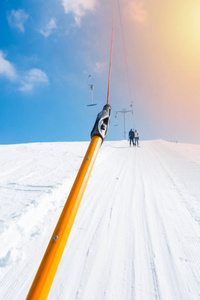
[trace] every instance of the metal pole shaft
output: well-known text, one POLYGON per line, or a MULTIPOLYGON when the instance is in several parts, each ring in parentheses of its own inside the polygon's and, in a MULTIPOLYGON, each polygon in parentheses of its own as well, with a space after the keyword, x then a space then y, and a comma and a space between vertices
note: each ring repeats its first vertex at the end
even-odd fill
POLYGON ((126 141, 126 113, 124 111, 124 137, 126 141))
POLYGON ((95 161, 99 150, 102 143, 102 138, 97 136, 93 136, 85 156, 72 188, 57 224, 43 258, 34 280, 31 287, 26 299, 29 300, 43 300, 47 298, 50 289, 55 275, 67 241, 75 218, 82 198, 88 181, 95 161))
POLYGON ((93 90, 91 88, 91 104, 93 104, 93 90))

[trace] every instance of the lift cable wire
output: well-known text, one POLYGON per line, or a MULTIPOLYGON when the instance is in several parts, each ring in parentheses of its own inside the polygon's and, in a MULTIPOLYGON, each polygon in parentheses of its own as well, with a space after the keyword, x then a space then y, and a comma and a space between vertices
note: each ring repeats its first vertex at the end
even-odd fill
POLYGON ((112 60, 112 56, 113 44, 114 28, 115 18, 116 4, 116 0, 114 0, 113 18, 112 31, 111 46, 110 57, 109 72, 108 83, 107 98, 107 104, 109 104, 110 87, 110 85, 111 72, 112 60))
POLYGON ((131 103, 132 97, 131 92, 130 81, 128 69, 127 58, 126 51, 125 42, 124 33, 121 14, 121 9, 119 0, 118 1, 119 16, 120 18, 120 25, 122 37, 123 45, 123 49, 125 61, 126 74, 127 78, 127 82, 129 94, 130 101, 131 103))

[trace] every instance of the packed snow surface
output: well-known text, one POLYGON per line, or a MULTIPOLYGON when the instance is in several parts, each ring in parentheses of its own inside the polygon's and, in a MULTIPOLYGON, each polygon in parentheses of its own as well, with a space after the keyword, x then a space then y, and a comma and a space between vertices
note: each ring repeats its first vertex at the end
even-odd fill
MULTIPOLYGON (((141 142, 139 147, 129 147, 128 141, 105 142, 101 148, 79 210, 69 239, 50 292, 48 299, 83 300, 141 300, 145 299, 182 300, 200 299, 200 145, 194 145, 171 143, 162 140, 141 142)), ((18 300, 25 299, 53 231, 86 151, 88 143, 46 143, 11 145, 0 146, 0 295, 0 299, 18 300)))

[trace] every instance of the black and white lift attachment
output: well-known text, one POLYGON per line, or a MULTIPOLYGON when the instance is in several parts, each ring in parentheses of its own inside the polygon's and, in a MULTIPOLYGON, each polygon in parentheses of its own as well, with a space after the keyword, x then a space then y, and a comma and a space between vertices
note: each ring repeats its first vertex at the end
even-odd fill
POLYGON ((108 131, 110 123, 111 110, 111 106, 108 104, 106 104, 103 108, 103 110, 98 114, 93 128, 91 132, 91 138, 94 136, 98 136, 102 138, 103 142, 106 137, 108 132, 108 131))

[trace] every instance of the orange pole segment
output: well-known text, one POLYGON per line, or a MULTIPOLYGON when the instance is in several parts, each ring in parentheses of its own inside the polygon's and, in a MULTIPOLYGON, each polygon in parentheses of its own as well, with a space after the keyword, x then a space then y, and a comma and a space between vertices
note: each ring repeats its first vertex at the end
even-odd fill
POLYGON ((95 161, 99 150, 102 143, 102 138, 98 136, 93 136, 89 146, 71 190, 54 231, 40 265, 26 299, 29 300, 43 300, 47 298, 50 289, 55 275, 64 250, 75 218, 82 198, 88 181, 95 161))

